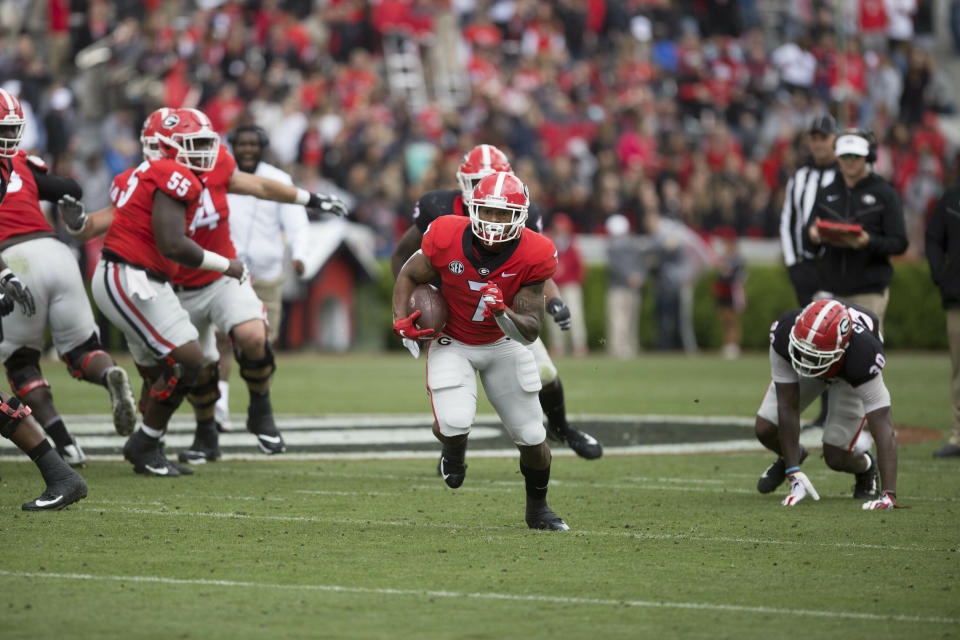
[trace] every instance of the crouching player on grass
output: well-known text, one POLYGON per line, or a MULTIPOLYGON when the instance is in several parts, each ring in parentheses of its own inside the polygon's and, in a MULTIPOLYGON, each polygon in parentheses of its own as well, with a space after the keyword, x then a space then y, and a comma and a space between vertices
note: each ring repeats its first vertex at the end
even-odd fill
POLYGON ((897 448, 892 420, 890 395, 883 381, 884 353, 877 317, 867 310, 833 300, 818 300, 801 309, 784 312, 771 328, 770 362, 773 383, 768 388, 756 417, 756 436, 761 443, 779 456, 766 470, 758 481, 759 493, 771 493, 789 477, 791 490, 781 504, 792 507, 809 494, 816 501, 819 496, 809 479, 800 469, 808 451, 799 443, 799 414, 830 385, 831 389, 823 434, 823 456, 829 468, 855 475, 854 499, 866 500, 861 507, 867 510, 896 508, 897 448), (865 423, 877 444, 877 457, 855 447, 865 423), (882 495, 878 484, 878 474, 883 486, 882 495))

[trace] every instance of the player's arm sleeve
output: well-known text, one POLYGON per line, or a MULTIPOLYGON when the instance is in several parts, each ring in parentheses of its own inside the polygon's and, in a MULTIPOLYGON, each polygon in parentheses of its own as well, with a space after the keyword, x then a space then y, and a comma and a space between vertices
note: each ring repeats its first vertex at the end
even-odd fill
POLYGON ((51 175, 35 168, 29 161, 27 164, 30 168, 37 186, 38 190, 39 199, 44 201, 55 202, 65 195, 70 195, 78 200, 82 199, 83 193, 82 189, 75 179, 64 177, 51 175))
POLYGON ((436 266, 433 262, 433 257, 438 254, 439 250, 437 245, 438 235, 441 232, 436 228, 441 225, 433 223, 428 226, 422 238, 420 250, 436 269, 436 266))
POLYGON ((782 356, 774 349, 772 344, 769 349, 769 357, 771 368, 771 374, 772 378, 775 383, 797 383, 799 380, 799 376, 793 368, 788 360, 782 356))
POLYGON ((874 376, 874 377, 854 388, 860 397, 866 414, 878 409, 891 406, 891 396, 883 380, 881 372, 874 376))
POLYGON ((436 204, 428 197, 420 199, 415 203, 412 218, 414 223, 423 235, 433 221, 439 217, 436 204))
POLYGON ((526 280, 526 284, 545 282, 553 276, 557 268, 557 250, 548 239, 539 254, 540 258, 535 265, 530 271, 526 280))

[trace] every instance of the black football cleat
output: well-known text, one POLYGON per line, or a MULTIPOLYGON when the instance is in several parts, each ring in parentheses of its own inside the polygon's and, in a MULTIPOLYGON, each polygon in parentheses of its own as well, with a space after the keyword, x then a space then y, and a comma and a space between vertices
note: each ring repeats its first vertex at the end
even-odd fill
POLYGON ((856 480, 853 495, 854 499, 870 500, 874 500, 878 498, 880 494, 879 483, 879 474, 878 465, 876 460, 871 453, 867 452, 870 462, 870 467, 865 471, 854 475, 856 480))
POLYGON ((72 467, 77 468, 82 468, 86 466, 87 457, 73 435, 69 435, 70 442, 63 446, 57 446, 56 451, 65 462, 72 467))
MULTIPOLYGON (((181 474, 180 467, 166 458, 162 451, 160 441, 149 437, 139 429, 129 437, 123 448, 124 458, 133 464, 136 473, 160 477, 177 477, 181 474)), ((191 468, 188 473, 193 473, 191 468)))
POLYGON ((534 511, 528 510, 525 517, 526 522, 529 528, 538 530, 561 531, 566 531, 570 529, 568 525, 551 509, 547 505, 534 511))
POLYGON ((215 424, 212 425, 206 426, 198 425, 196 431, 194 440, 190 448, 179 453, 178 460, 183 463, 198 464, 203 464, 209 462, 214 462, 223 456, 219 447, 219 440, 218 431, 215 424))
MULTIPOLYGON (((783 457, 778 457, 764 472, 759 479, 757 485, 757 491, 764 494, 774 492, 786 479, 786 465, 783 457)), ((800 446, 800 465, 807 458, 808 453, 804 446, 800 446)))
POLYGON ((248 410, 247 430, 256 435, 260 450, 265 454, 270 455, 282 453, 286 450, 284 440, 276 427, 272 412, 254 413, 248 410))
POLYGON ((938 458, 960 457, 960 446, 949 443, 933 453, 933 457, 938 458))
POLYGON ((60 510, 71 504, 79 501, 87 496, 87 485, 79 474, 71 470, 71 475, 48 485, 40 497, 23 504, 21 508, 25 511, 45 511, 60 510))
POLYGON ((465 480, 466 466, 463 461, 457 461, 441 456, 438 466, 438 472, 449 487, 455 489, 460 487, 465 480))
POLYGON ((592 436, 584 432, 567 425, 559 425, 548 422, 546 428, 548 438, 552 441, 566 444, 579 456, 585 459, 595 459, 601 457, 603 453, 602 445, 592 436))
POLYGON ((118 366, 112 366, 105 371, 104 382, 111 400, 113 421, 116 432, 123 436, 129 436, 137 426, 137 406, 133 396, 128 377, 124 369, 118 366))
POLYGON ((584 432, 570 427, 566 434, 566 440, 569 447, 579 456, 588 460, 596 459, 602 456, 603 452, 602 445, 592 436, 584 432))

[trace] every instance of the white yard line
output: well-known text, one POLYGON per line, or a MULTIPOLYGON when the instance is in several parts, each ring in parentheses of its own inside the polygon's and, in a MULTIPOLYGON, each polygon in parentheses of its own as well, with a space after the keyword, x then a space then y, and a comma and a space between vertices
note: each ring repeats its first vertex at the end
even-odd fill
POLYGON ((214 580, 202 579, 181 579, 158 576, 131 576, 9 571, 0 569, 0 576, 16 578, 134 583, 149 583, 167 585, 190 585, 210 587, 268 589, 425 598, 441 598, 531 602, 572 605, 615 607, 629 606, 638 608, 691 610, 769 615, 796 616, 891 622, 953 624, 960 622, 960 618, 846 611, 784 608, 696 602, 676 602, 568 597, 533 594, 518 594, 487 592, 465 592, 405 589, 354 587, 340 585, 292 584, 264 583, 249 581, 214 580))

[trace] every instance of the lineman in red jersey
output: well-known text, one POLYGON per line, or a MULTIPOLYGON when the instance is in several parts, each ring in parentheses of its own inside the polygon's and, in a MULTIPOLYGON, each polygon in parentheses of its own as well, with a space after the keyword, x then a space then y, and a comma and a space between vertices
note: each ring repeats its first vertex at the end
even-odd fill
POLYGON ((77 263, 70 249, 60 242, 40 207, 39 200, 55 202, 67 193, 78 199, 83 194, 75 180, 49 175, 44 161, 21 150, 7 150, 12 167, 4 199, 0 209, 0 250, 6 263, 15 266, 29 294, 19 300, 20 308, 4 320, 0 352, 13 392, 33 410, 33 415, 52 439, 60 455, 73 466, 82 466, 87 461, 83 451, 66 427, 54 403, 50 387, 40 370, 40 359, 48 325, 55 346, 73 377, 107 387, 111 400, 114 425, 119 434, 130 434, 136 425, 136 411, 127 375, 101 347, 97 328, 77 263))
MULTIPOLYGON (((423 234, 432 221, 442 215, 469 215, 467 208, 471 192, 480 179, 497 171, 512 172, 509 163, 502 151, 492 145, 480 144, 465 155, 457 173, 460 190, 436 190, 423 195, 415 205, 413 215, 414 225, 409 228, 398 243, 391 258, 391 265, 395 278, 406 260, 419 248, 423 234)), ((536 359, 543 389, 539 392, 539 400, 547 420, 548 436, 555 441, 566 442, 575 453, 586 459, 596 459, 602 455, 602 446, 593 436, 570 425, 567 420, 563 387, 556 366, 550 357, 542 341, 539 337, 529 347, 536 359)), ((551 277, 545 283, 546 308, 561 329, 569 329, 571 322, 569 309, 560 297, 559 289, 551 277)), ((526 223, 527 228, 542 233, 543 225, 541 208, 531 203, 526 223)))
MULTIPOLYGON (((231 337, 241 374, 247 383, 250 395, 247 428, 257 436, 260 449, 267 454, 283 452, 286 446, 274 423, 269 391, 272 375, 275 369, 273 352, 266 337, 263 306, 250 287, 209 272, 181 268, 173 280, 178 298, 199 331, 205 363, 188 397, 195 410, 197 429, 194 442, 189 449, 180 454, 180 461, 196 463, 217 460, 220 456, 214 411, 219 394, 219 353, 216 347, 214 326, 222 327, 231 337)), ((230 236, 226 193, 255 196, 260 199, 299 204, 328 213, 345 216, 346 208, 336 196, 314 193, 236 169, 236 162, 224 148, 220 148, 210 166, 197 166, 203 189, 200 199, 189 208, 187 223, 189 236, 202 247, 233 258, 236 254, 230 236)), ((103 232, 114 216, 110 207, 87 216, 82 210, 63 211, 69 231, 81 240, 103 232)), ((144 155, 150 157, 160 153, 155 121, 164 114, 182 114, 201 123, 205 130, 212 133, 207 116, 195 109, 161 109, 152 113, 145 123, 141 138, 144 155)))
MULTIPOLYGON (((18 399, 0 391, 0 435, 10 440, 36 464, 46 484, 46 489, 39 497, 22 505, 22 510, 59 510, 87 496, 87 487, 81 476, 67 464, 53 448, 34 421, 24 420, 32 411, 18 399)), ((0 205, 2 205, 13 170, 10 158, 17 156, 25 122, 18 100, 5 90, 0 89, 0 205)), ((0 316, 8 316, 15 308, 14 295, 19 296, 21 303, 26 302, 29 291, 10 271, 0 257, 0 271, 6 279, 6 285, 0 288, 0 316)))
POLYGON ((138 368, 153 383, 143 405, 143 424, 130 437, 124 447, 124 457, 134 465, 135 472, 164 477, 173 477, 193 471, 167 460, 162 451, 160 440, 165 431, 170 417, 192 386, 203 364, 203 356, 196 329, 177 299, 170 281, 182 265, 223 273, 234 278, 243 278, 246 272, 241 262, 203 249, 185 235, 187 211, 201 196, 201 183, 192 170, 205 161, 211 168, 218 146, 218 138, 208 133, 196 118, 174 112, 165 118, 159 131, 169 139, 178 141, 181 151, 165 150, 165 158, 147 160, 130 172, 125 183, 115 182, 111 194, 116 210, 105 238, 101 261, 97 265, 92 285, 94 298, 101 311, 124 332, 138 368))
POLYGON ((543 284, 556 270, 556 250, 550 240, 524 227, 529 201, 526 186, 512 174, 500 172, 481 179, 473 193, 470 218, 443 215, 432 223, 423 237, 421 247, 401 268, 393 292, 394 330, 401 338, 433 340, 432 330, 419 330, 413 324, 420 312, 407 316, 406 303, 415 286, 441 278, 441 291, 450 308, 444 333, 431 344, 427 357, 427 386, 435 416, 434 433, 442 444, 440 472, 448 486, 458 488, 465 478, 465 453, 469 431, 475 416, 477 395, 475 371, 479 373, 485 391, 520 452, 520 468, 526 484, 526 524, 534 529, 563 530, 570 528, 547 506, 546 495, 550 472, 551 455, 538 399, 541 383, 534 356, 526 347, 538 337, 544 314, 543 284))

